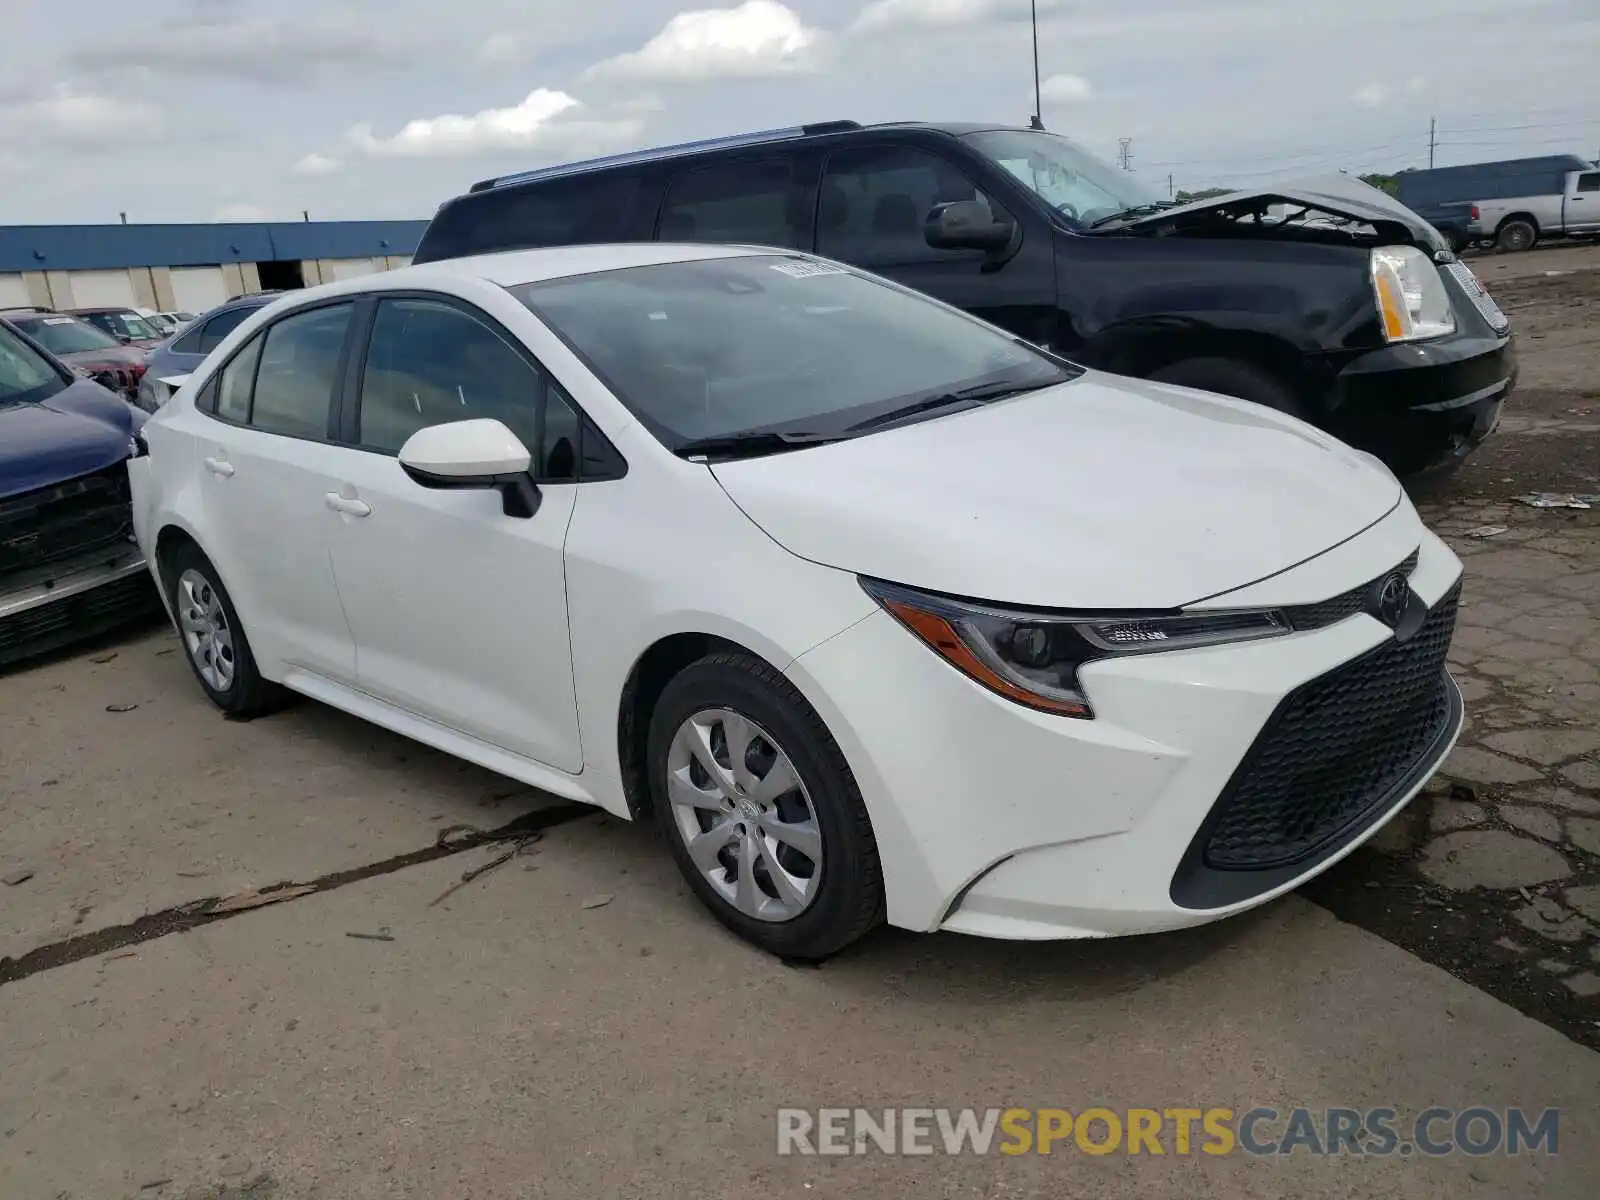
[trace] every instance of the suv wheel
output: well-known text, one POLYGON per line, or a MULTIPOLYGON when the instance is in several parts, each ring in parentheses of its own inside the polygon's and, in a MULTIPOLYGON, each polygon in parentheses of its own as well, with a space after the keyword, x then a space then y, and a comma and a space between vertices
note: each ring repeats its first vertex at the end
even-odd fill
POLYGON ((1195 358, 1174 363, 1148 375, 1151 380, 1210 391, 1259 404, 1302 420, 1311 420, 1309 409, 1279 377, 1264 369, 1246 361, 1220 358, 1195 358))

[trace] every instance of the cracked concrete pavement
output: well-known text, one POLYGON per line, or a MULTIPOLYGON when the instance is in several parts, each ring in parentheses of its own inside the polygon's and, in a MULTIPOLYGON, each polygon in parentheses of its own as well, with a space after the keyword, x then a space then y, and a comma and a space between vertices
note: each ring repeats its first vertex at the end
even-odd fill
MULTIPOLYGON (((1422 511, 1468 562, 1453 665, 1468 700, 1469 726, 1441 776, 1376 841, 1299 895, 1242 919, 1182 934, 1109 943, 1023 946, 885 931, 816 971, 786 967, 736 942, 699 909, 647 832, 595 815, 550 829, 532 851, 447 894, 500 851, 483 847, 59 965, 0 984, 0 1196, 22 1200, 344 1200, 372 1196, 1041 1196, 1590 1198, 1600 1166, 1600 1040, 1600 510, 1533 509, 1509 499, 1529 490, 1600 491, 1600 326, 1582 305, 1593 280, 1538 274, 1600 262, 1595 249, 1477 261, 1523 336, 1524 385, 1500 433, 1422 511), (1129 1106, 1560 1107, 1559 1156, 1349 1159, 1214 1157, 779 1158, 774 1149, 779 1106, 1129 1106)), ((387 862, 432 845, 444 826, 499 827, 548 799, 309 702, 255 723, 226 722, 202 700, 165 629, 148 629, 0 678, 0 958, 15 959, 179 905, 387 862)))

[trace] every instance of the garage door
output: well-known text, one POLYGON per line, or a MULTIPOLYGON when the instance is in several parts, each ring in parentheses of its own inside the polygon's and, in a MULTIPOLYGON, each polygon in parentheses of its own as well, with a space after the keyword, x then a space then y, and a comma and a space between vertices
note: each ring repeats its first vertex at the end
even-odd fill
POLYGON ((178 311, 199 314, 225 303, 230 297, 224 276, 220 265, 194 268, 175 268, 168 273, 174 297, 175 307, 178 311))
POLYGON ((343 280, 352 279, 376 273, 376 267, 373 260, 369 259, 339 260, 331 262, 333 280, 343 280))
POLYGON ((69 274, 74 307, 79 308, 106 306, 133 307, 136 303, 136 296, 129 272, 125 269, 114 271, 76 271, 69 274))
POLYGON ((0 274, 0 308, 29 306, 31 302, 22 276, 18 274, 0 274))

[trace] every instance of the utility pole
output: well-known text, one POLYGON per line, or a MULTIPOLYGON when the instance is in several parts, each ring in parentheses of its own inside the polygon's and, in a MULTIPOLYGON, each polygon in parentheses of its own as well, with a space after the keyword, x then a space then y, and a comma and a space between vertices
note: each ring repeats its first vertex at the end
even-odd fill
POLYGON ((1032 33, 1033 63, 1033 72, 1035 88, 1035 111, 1030 121, 1030 128, 1043 130, 1038 43, 1037 12, 1037 0, 1030 0, 1030 10, 1032 33))
POLYGON ((310 223, 309 211, 307 210, 303 210, 303 219, 305 223, 310 223))
POLYGON ((1430 119, 1429 152, 1429 168, 1433 170, 1435 158, 1436 138, 1436 119, 1430 119))
POLYGON ((127 216, 126 212, 120 212, 119 215, 121 224, 126 225, 128 224, 127 216))
POLYGON ((1125 137, 1119 139, 1119 167, 1125 171, 1131 171, 1131 138, 1125 137))
POLYGON ((1168 177, 1169 189, 1169 198, 1175 198, 1174 183, 1173 175, 1170 172, 1168 177))

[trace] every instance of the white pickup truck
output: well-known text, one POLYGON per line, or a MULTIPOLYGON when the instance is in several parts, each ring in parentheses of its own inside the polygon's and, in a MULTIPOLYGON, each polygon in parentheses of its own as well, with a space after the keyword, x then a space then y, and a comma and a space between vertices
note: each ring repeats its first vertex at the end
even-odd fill
POLYGON ((1544 237, 1600 235, 1600 169, 1572 170, 1565 175, 1563 190, 1554 193, 1477 201, 1470 205, 1468 235, 1475 240, 1492 240, 1499 250, 1512 251, 1528 250, 1544 237))

